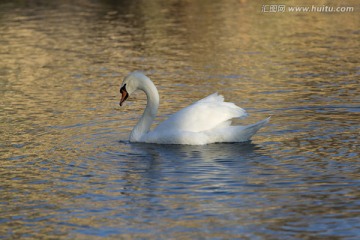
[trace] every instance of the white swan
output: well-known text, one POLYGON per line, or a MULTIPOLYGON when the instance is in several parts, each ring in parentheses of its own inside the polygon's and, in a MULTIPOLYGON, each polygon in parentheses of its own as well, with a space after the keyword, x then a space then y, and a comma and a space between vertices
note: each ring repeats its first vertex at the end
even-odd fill
POLYGON ((147 104, 144 113, 130 134, 130 142, 139 142, 163 144, 177 144, 200 145, 224 142, 242 142, 247 141, 262 127, 269 121, 269 118, 251 125, 243 126, 231 126, 231 118, 243 118, 247 116, 245 110, 235 105, 234 103, 224 102, 224 98, 216 93, 198 101, 172 115, 166 120, 159 124, 154 130, 150 131, 151 125, 157 113, 159 104, 159 94, 153 82, 146 76, 140 72, 136 71, 125 77, 120 89, 121 96, 120 107, 124 102, 134 91, 139 90, 144 91, 147 97, 147 104))

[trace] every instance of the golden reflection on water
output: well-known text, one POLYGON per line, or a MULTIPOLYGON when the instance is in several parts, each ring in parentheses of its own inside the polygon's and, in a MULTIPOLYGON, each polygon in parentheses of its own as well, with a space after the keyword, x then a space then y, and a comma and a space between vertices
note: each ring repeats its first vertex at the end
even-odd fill
MULTIPOLYGON (((295 224, 303 224, 298 237, 313 237, 304 215, 325 215, 329 212, 351 220, 357 205, 340 205, 348 210, 347 214, 323 200, 342 195, 347 203, 360 198, 356 191, 359 171, 349 166, 358 164, 359 97, 359 12, 342 14, 289 14, 261 14, 261 3, 246 1, 209 2, 197 1, 139 1, 117 4, 112 1, 83 1, 74 4, 68 1, 49 3, 41 1, 0 3, 1 147, 1 173, 4 227, 0 234, 16 238, 30 234, 34 239, 49 236, 82 238, 100 231, 118 234, 117 228, 128 232, 128 224, 137 229, 142 219, 148 219, 147 224, 141 225, 145 233, 129 232, 123 236, 149 237, 150 233, 163 234, 171 227, 181 229, 172 231, 173 236, 194 236, 228 238, 243 236, 273 238, 286 227, 298 230, 295 224), (153 79, 159 88, 161 103, 159 120, 200 98, 217 91, 233 102, 247 109, 251 116, 247 123, 272 115, 271 124, 253 140, 262 147, 239 152, 230 146, 224 147, 165 149, 132 146, 126 143, 129 132, 144 108, 145 98, 142 94, 132 95, 127 106, 120 109, 118 88, 123 76, 135 69, 143 70, 153 79), (241 195, 240 208, 229 207, 239 195, 218 194, 219 201, 214 201, 211 194, 222 189, 250 193, 241 195), (244 165, 227 166, 214 160, 238 157, 244 165), (174 163, 190 180, 179 183, 173 167, 164 165, 174 163), (208 232, 184 233, 186 229, 199 229, 204 228, 216 230, 208 232), (224 172, 228 173, 234 186, 225 181, 224 172), (256 233, 250 229, 258 227, 270 230, 256 233), (208 199, 196 199, 199 194, 209 193, 208 199), (332 187, 340 178, 350 181, 332 187), (321 206, 308 205, 313 201, 326 202, 321 206), (183 165, 169 158, 186 160, 183 165), (163 174, 164 179, 152 180, 158 174, 163 174), (159 216, 160 220, 155 224, 149 220, 159 216), (226 228, 236 229, 237 234, 231 231, 225 232, 226 228), (243 173, 231 172, 232 166, 243 173), (155 188, 153 195, 146 188, 155 188), (324 195, 322 186, 330 192, 324 195), (171 216, 184 212, 181 217, 171 216), (34 234, 33 225, 39 227, 34 234), (137 216, 131 216, 135 208, 137 216), (210 216, 201 217, 204 212, 210 216)), ((348 1, 348 5, 359 7, 357 1, 348 1)), ((299 1, 286 1, 295 6, 299 1)))

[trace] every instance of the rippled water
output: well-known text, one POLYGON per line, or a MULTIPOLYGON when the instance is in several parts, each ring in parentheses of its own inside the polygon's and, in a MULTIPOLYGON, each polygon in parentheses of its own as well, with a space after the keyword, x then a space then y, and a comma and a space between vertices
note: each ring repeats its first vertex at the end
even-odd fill
MULTIPOLYGON (((360 27, 358 1, 341 1, 342 5, 355 7, 354 13, 261 13, 262 3, 253 1, 125 1, 119 4, 115 1, 83 0, 75 4, 69 1, 0 1, 0 30, 1 130, 0 239, 99 239, 204 239, 356 239, 360 237, 360 190, 359 125, 360 113, 359 83, 360 75, 359 52, 360 27), (215 144, 204 146, 167 146, 147 144, 131 144, 126 139, 144 108, 145 98, 141 93, 131 96, 127 105, 120 109, 118 89, 123 77, 132 70, 141 70, 154 80, 159 89, 161 100, 159 120, 200 98, 217 91, 250 113, 250 118, 236 123, 251 123, 271 115, 271 123, 246 144, 215 144)), ((302 5, 304 1, 285 1, 289 5, 302 5)), ((339 4, 334 1, 320 4, 339 4)))

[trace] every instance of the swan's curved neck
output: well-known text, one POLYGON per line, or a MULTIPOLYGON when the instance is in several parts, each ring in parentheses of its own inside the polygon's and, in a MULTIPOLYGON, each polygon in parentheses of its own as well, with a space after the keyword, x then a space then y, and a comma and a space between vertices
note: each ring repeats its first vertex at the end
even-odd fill
POLYGON ((130 135, 130 141, 135 142, 136 142, 140 141, 143 136, 148 132, 149 132, 151 125, 157 113, 159 104, 159 95, 157 90, 155 86, 151 80, 147 79, 142 81, 138 89, 144 91, 147 97, 147 103, 146 107, 142 116, 136 125, 133 129, 130 135))

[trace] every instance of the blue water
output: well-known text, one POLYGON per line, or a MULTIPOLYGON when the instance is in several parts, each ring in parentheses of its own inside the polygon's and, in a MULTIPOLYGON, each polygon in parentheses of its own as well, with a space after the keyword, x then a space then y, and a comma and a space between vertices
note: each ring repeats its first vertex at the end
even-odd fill
MULTIPOLYGON (((359 124, 360 115, 359 80, 359 13, 261 13, 262 4, 248 1, 215 1, 205 4, 200 1, 135 1, 119 3, 112 1, 50 2, 40 1, 0 1, 1 160, 0 169, 0 239, 356 239, 360 238, 360 191, 359 124), (251 142, 197 146, 135 144, 128 141, 129 134, 144 109, 146 98, 141 92, 131 96, 124 107, 119 107, 119 89, 123 76, 134 70, 142 70, 156 83, 160 94, 160 108, 156 124, 178 110, 214 92, 224 95, 226 100, 243 107, 251 115, 245 120, 235 120, 233 124, 248 124, 271 116, 270 124, 257 133, 251 142)), ((357 1, 349 1, 347 5, 359 8, 357 1)), ((288 5, 299 5, 298 1, 289 1, 288 5)))

